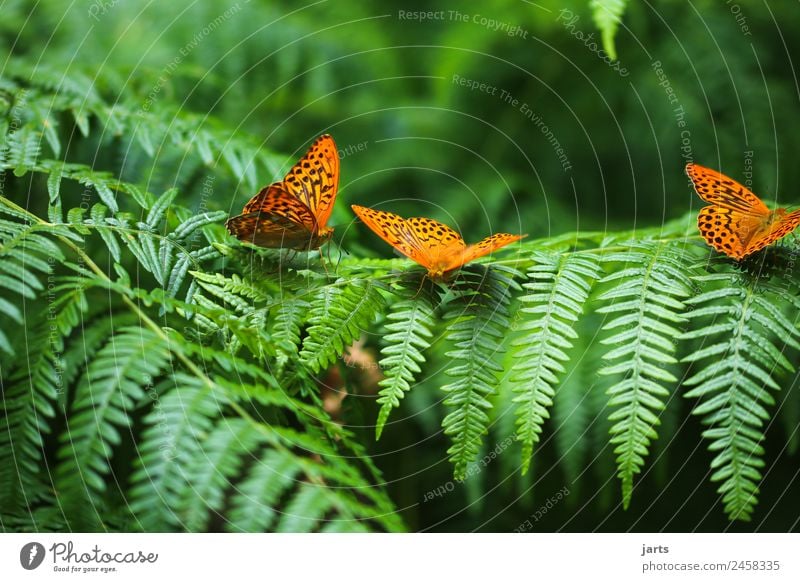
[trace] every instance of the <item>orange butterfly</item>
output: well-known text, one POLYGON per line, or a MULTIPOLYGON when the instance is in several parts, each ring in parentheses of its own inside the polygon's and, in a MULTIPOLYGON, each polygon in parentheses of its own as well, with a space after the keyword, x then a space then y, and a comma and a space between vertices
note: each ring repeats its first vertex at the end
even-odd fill
POLYGON ((339 159, 335 142, 330 135, 324 134, 315 141, 306 153, 289 172, 281 182, 276 182, 264 188, 245 205, 241 214, 231 218, 225 223, 228 231, 240 240, 262 247, 307 250, 317 249, 331 237, 334 230, 326 225, 332 211, 338 188, 339 172, 339 159))
POLYGON ((698 218, 698 226, 702 235, 709 245, 730 257, 739 260, 759 250, 789 234, 800 224, 800 210, 789 213, 783 207, 772 211, 753 193, 749 189, 723 174, 690 162, 686 167, 686 172, 691 179, 698 195, 705 201, 712 204, 701 209, 698 218))
POLYGON ((467 246, 459 234, 447 226, 434 220, 418 217, 405 219, 395 214, 352 204, 353 211, 372 231, 404 255, 412 259, 427 269, 429 278, 439 281, 447 278, 453 270, 460 268, 467 263, 527 236, 499 233, 488 237, 475 244, 467 246))

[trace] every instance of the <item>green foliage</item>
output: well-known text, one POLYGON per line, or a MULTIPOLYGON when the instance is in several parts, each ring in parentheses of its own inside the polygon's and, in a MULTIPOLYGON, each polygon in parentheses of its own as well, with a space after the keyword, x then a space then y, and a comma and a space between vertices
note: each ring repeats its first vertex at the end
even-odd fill
POLYGON ((702 423, 708 427, 702 436, 710 441, 708 448, 715 455, 711 463, 711 482, 721 482, 718 490, 730 519, 750 520, 756 503, 762 478, 764 427, 772 419, 768 409, 776 403, 771 391, 781 390, 779 380, 795 370, 795 366, 787 359, 786 348, 800 349, 796 311, 800 306, 795 289, 723 273, 715 273, 696 278, 707 290, 687 300, 695 308, 689 315, 697 327, 683 335, 683 339, 701 339, 696 350, 685 357, 684 361, 705 364, 684 382, 692 388, 683 396, 700 399, 692 412, 702 418, 702 423), (781 309, 783 305, 792 306, 793 317, 787 316, 781 309))
POLYGON ((598 296, 598 300, 608 303, 597 309, 598 313, 610 314, 610 321, 603 326, 603 330, 612 333, 600 341, 612 347, 603 357, 608 364, 599 374, 619 376, 620 380, 608 390, 610 406, 618 408, 608 417, 614 423, 610 430, 617 457, 618 475, 622 482, 623 507, 628 507, 632 495, 634 475, 640 472, 651 441, 657 437, 655 426, 659 424, 658 414, 664 409, 664 399, 670 396, 669 388, 678 380, 666 367, 676 363, 674 338, 681 333, 676 326, 684 323, 685 298, 689 296, 690 283, 683 253, 676 249, 646 243, 632 246, 628 251, 605 255, 604 262, 621 264, 622 268, 604 277, 600 282, 611 287, 598 296))
MULTIPOLYGON (((6 135, 2 145, 7 166, 18 178, 30 179, 46 209, 47 221, 10 200, 8 177, 0 200, 1 316, 27 333, 0 335, 3 396, 0 476, 3 529, 85 530, 120 529, 139 531, 275 530, 398 531, 403 529, 365 451, 317 405, 294 399, 281 389, 276 378, 259 363, 276 356, 263 325, 274 307, 275 288, 246 272, 222 275, 222 252, 237 256, 228 245, 219 245, 220 223, 227 211, 194 212, 178 203, 180 189, 169 189, 157 197, 135 185, 84 165, 41 158, 41 148, 30 146, 31 125, 23 125, 6 135), (72 196, 83 189, 80 205, 63 212, 72 196), (275 480, 275 469, 289 478, 275 480)), ((377 281, 357 280, 343 290, 335 282, 330 285, 345 300, 364 292, 369 298, 350 327, 336 337, 350 342, 356 326, 382 305, 377 281)), ((289 330, 279 348, 300 342, 299 326, 281 318, 277 327, 289 330)), ((40 112, 52 97, 32 90, 27 95, 29 107, 40 112)), ((106 109, 97 95, 91 104, 98 116, 106 109)), ((90 137, 93 126, 87 123, 81 132, 90 137)))
POLYGON ((488 430, 489 420, 488 409, 492 407, 489 398, 495 391, 504 368, 497 361, 504 350, 502 341, 510 322, 508 313, 512 287, 518 287, 509 276, 515 274, 495 269, 464 271, 464 278, 453 285, 454 295, 445 306, 444 319, 448 321, 445 338, 451 349, 445 353, 452 363, 445 373, 453 379, 441 389, 447 394, 444 404, 454 409, 442 421, 444 432, 451 437, 453 443, 448 450, 457 481, 466 478, 467 465, 474 460, 480 449, 482 437, 488 430))
POLYGON ((324 286, 311 302, 308 333, 299 356, 301 362, 315 373, 335 362, 343 353, 345 348, 358 338, 361 334, 373 321, 384 305, 384 299, 381 293, 385 286, 378 280, 354 278, 350 280, 340 279, 329 285, 324 286))
POLYGON ((520 297, 521 307, 517 315, 520 321, 517 329, 521 336, 514 341, 512 379, 514 386, 517 420, 517 438, 522 444, 522 473, 527 472, 535 444, 539 441, 542 426, 549 415, 559 377, 565 370, 562 363, 569 360, 568 352, 578 335, 573 328, 582 313, 594 281, 601 274, 596 257, 590 255, 549 253, 532 256, 533 265, 528 272, 529 283, 522 284, 526 294, 520 297))
POLYGON ((115 332, 87 365, 74 390, 74 400, 67 412, 68 424, 61 437, 55 480, 60 502, 67 513, 76 517, 74 522, 78 529, 95 529, 100 526, 95 517, 107 513, 106 508, 95 505, 104 495, 108 485, 105 478, 109 472, 115 450, 121 444, 124 433, 130 431, 132 413, 146 396, 144 389, 152 383, 152 379, 161 375, 170 360, 170 352, 160 336, 152 331, 141 327, 123 327, 115 332))
POLYGON ((381 434, 392 409, 398 407, 402 398, 411 388, 416 375, 421 371, 420 365, 425 361, 424 351, 429 348, 433 335, 432 328, 434 324, 434 309, 431 298, 427 294, 419 292, 415 297, 405 297, 394 302, 390 307, 387 319, 385 340, 386 344, 382 350, 383 357, 379 363, 386 377, 379 383, 382 387, 377 403, 381 405, 376 423, 376 439, 380 438, 381 434))
POLYGON ((115 96, 116 81, 12 60, 1 81, 2 119, 0 215, 0 366, 3 398, 0 419, 0 527, 5 530, 246 531, 403 531, 407 526, 396 510, 408 505, 378 469, 392 468, 378 447, 414 449, 409 457, 422 468, 449 455, 448 479, 465 480, 470 499, 480 499, 496 477, 478 457, 503 454, 509 489, 526 502, 530 482, 555 474, 583 483, 588 475, 618 474, 625 509, 654 476, 648 472, 654 438, 669 444, 681 423, 659 423, 668 398, 679 418, 688 398, 705 428, 695 441, 708 443, 710 472, 729 518, 744 521, 755 515, 768 443, 782 449, 781 434, 766 429, 779 413, 787 441, 796 448, 798 405, 791 378, 798 362, 797 289, 784 247, 758 256, 776 264, 698 263, 706 251, 683 220, 648 230, 573 234, 523 242, 514 252, 481 259, 440 284, 422 280, 407 260, 367 257, 357 245, 339 264, 312 253, 303 256, 242 245, 224 233, 230 195, 212 197, 240 185, 249 192, 282 174, 283 159, 241 130, 166 104, 154 112, 115 96), (381 350, 373 380, 347 361, 357 340, 368 358, 381 350), (554 425, 557 462, 544 468, 536 456, 552 454, 549 423, 554 425), (87 150, 123 153, 125 164, 110 156, 85 164, 87 150), (493 440, 502 433, 520 444, 511 455, 493 440), (403 422, 387 422, 394 408, 403 408, 403 422), (432 444, 407 446, 412 437, 432 444), (471 480, 475 466, 488 472, 471 480), (349 396, 332 404, 331 393, 349 396))
POLYGON ((600 29, 604 48, 612 60, 616 60, 617 56, 615 44, 615 37, 629 0, 590 0, 589 4, 592 12, 592 16, 598 28, 600 29))

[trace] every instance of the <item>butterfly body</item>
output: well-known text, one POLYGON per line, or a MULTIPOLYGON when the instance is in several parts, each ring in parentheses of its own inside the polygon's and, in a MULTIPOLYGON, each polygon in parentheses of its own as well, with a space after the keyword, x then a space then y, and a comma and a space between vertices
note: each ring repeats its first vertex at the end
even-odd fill
POLYGON ((771 210, 755 195, 749 189, 723 174, 690 162, 686 167, 686 172, 691 179, 698 195, 711 205, 701 208, 698 218, 698 229, 708 244, 732 258, 740 260, 791 233, 800 223, 800 211, 790 212, 783 208, 771 210))
POLYGON ((415 261, 427 269, 427 276, 435 281, 443 281, 449 279, 460 267, 473 260, 518 240, 526 236, 501 233, 490 236, 473 245, 467 245, 459 234, 449 227, 435 220, 419 217, 405 219, 392 213, 354 205, 352 209, 369 228, 399 252, 415 261))
POLYGON ((281 182, 276 182, 262 189, 245 205, 240 215, 230 218, 226 223, 227 230, 238 239, 262 247, 311 251, 318 248, 332 237, 333 229, 326 225, 332 211, 338 189, 339 169, 338 153, 332 137, 326 134, 319 137, 281 182))

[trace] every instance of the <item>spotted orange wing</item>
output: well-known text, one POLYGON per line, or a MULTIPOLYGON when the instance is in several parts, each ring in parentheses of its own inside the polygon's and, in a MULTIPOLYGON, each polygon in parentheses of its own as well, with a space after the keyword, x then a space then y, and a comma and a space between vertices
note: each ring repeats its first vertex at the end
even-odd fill
POLYGON ((769 208, 751 191, 741 184, 727 176, 716 171, 690 162, 686 167, 686 171, 691 180, 698 195, 705 201, 715 206, 727 208, 732 211, 761 217, 765 217, 770 214, 769 208))
POLYGON ((789 213, 779 213, 779 218, 772 223, 768 228, 761 232, 750 241, 745 252, 745 256, 755 252, 773 243, 787 235, 796 229, 800 224, 800 209, 789 213))
POLYGON ((226 223, 229 232, 241 240, 263 247, 308 250, 317 248, 331 236, 333 230, 325 225, 332 211, 338 187, 339 161, 335 143, 330 135, 325 134, 319 137, 281 182, 274 183, 264 188, 245 205, 241 215, 229 219, 226 223))
POLYGON ((317 224, 320 229, 325 228, 332 211, 338 189, 339 173, 339 158, 335 142, 330 134, 324 134, 315 141, 306 153, 290 171, 285 177, 283 182, 285 189, 305 205, 316 219, 317 224))
POLYGON ((464 265, 471 261, 524 237, 519 235, 497 234, 489 237, 473 245, 467 246, 460 235, 448 226, 431 219, 417 217, 406 219, 392 213, 353 205, 352 208, 362 221, 384 240, 403 254, 425 267, 430 277, 437 278, 464 265))
POLYGON ((381 238, 401 253, 415 261, 429 270, 433 269, 443 256, 463 251, 467 247, 460 235, 449 227, 431 219, 421 218, 405 219, 393 213, 364 207, 352 204, 352 209, 361 220, 381 238))
POLYGON ((698 228, 708 244, 732 258, 739 260, 759 250, 792 232, 800 223, 800 212, 786 213, 784 209, 771 210, 749 189, 732 179, 714 170, 690 162, 685 169, 700 197, 712 205, 702 208, 698 216, 698 228))
POLYGON ((504 233, 498 233, 485 238, 477 243, 470 245, 466 248, 458 259, 458 264, 445 270, 450 270, 454 268, 459 267, 475 259, 492 253, 496 250, 521 239, 528 235, 515 235, 504 233))
POLYGON ((233 217, 226 222, 226 226, 230 233, 245 242, 264 247, 302 249, 308 247, 313 240, 317 229, 316 219, 305 205, 284 189, 282 183, 275 183, 264 188, 246 204, 241 215, 233 217))

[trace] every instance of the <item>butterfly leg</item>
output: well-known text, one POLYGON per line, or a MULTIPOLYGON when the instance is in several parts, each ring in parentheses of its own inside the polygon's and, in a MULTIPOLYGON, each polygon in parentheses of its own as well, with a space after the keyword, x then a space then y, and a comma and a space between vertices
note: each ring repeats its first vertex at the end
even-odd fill
MULTIPOLYGON (((327 279, 330 275, 327 265, 330 259, 329 254, 328 256, 324 256, 321 248, 318 252, 319 260, 323 267, 325 274, 327 279)), ((326 254, 330 252, 326 250, 326 254)))
POLYGON ((413 298, 415 300, 419 297, 425 284, 426 280, 428 280, 428 276, 429 275, 425 274, 424 275, 420 277, 420 284, 413 298))
MULTIPOLYGON (((345 255, 350 255, 349 251, 339 244, 332 241, 328 244, 335 245, 335 249, 337 254, 336 262, 333 269, 335 274, 337 274, 342 260, 345 255)), ((330 262, 333 262, 332 257, 330 262)))

